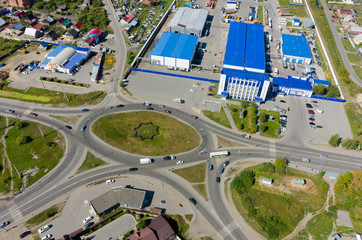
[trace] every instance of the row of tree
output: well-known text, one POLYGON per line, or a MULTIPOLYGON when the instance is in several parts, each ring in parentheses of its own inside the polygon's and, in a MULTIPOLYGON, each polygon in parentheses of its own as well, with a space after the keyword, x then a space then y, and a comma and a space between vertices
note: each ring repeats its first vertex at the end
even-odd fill
POLYGON ((329 141, 330 146, 335 147, 339 147, 339 145, 342 145, 342 147, 349 150, 350 149, 357 150, 355 149, 361 150, 361 143, 358 139, 357 137, 356 137, 352 139, 348 138, 343 139, 337 134, 333 134, 335 135, 332 135, 329 141))

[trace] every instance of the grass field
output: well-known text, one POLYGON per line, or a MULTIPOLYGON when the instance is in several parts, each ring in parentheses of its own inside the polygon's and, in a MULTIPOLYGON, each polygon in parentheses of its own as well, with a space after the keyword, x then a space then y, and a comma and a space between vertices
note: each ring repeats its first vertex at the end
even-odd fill
POLYGON ((357 63, 361 62, 361 60, 357 54, 349 53, 347 53, 347 55, 351 63, 357 63))
POLYGON ((115 56, 114 54, 106 53, 105 56, 103 67, 103 71, 106 71, 112 69, 115 63, 115 56))
POLYGON ((221 107, 220 112, 214 112, 206 110, 203 110, 202 113, 207 117, 213 121, 224 126, 228 128, 231 128, 230 122, 229 121, 223 108, 224 107, 221 107))
POLYGON ((349 123, 354 137, 358 137, 359 141, 362 142, 362 107, 357 103, 348 103, 344 105, 347 117, 348 117, 349 123))
MULTIPOLYGON (((13 127, 7 134, 6 142, 7 148, 6 147, 7 153, 13 164, 22 175, 28 170, 39 168, 39 170, 33 175, 28 175, 27 182, 27 186, 29 186, 45 175, 56 166, 59 160, 63 155, 65 145, 63 136, 53 129, 49 127, 31 122, 24 122, 24 126, 20 129, 13 127), (21 135, 28 138, 30 142, 18 145, 17 138, 21 135), (50 142, 54 144, 53 146, 48 146, 46 142, 50 142), (43 137, 38 127, 39 126, 45 137, 43 137)), ((16 185, 15 190, 18 191, 21 186, 21 180, 19 177, 19 181, 15 181, 16 185)))
POLYGON ((362 66, 352 66, 355 72, 360 79, 362 79, 362 66))
POLYGON ((204 183, 200 184, 193 184, 192 187, 206 200, 208 200, 207 195, 206 188, 206 184, 204 183))
MULTIPOLYGON (((327 192, 326 190, 322 190, 320 186, 323 181, 315 176, 301 171, 287 168, 283 175, 291 176, 295 176, 299 178, 310 178, 314 183, 318 193, 316 194, 307 193, 300 191, 293 191, 289 194, 276 190, 271 191, 270 189, 256 183, 251 189, 240 194, 232 187, 232 198, 236 207, 250 225, 259 232, 269 239, 280 239, 292 232, 300 220, 304 217, 305 213, 317 210, 323 207, 327 192)), ((280 183, 282 175, 272 171, 264 171, 261 164, 256 166, 248 168, 242 171, 252 170, 255 172, 257 177, 263 176, 272 178, 275 180, 274 185, 278 186, 280 183)))
MULTIPOLYGON (((106 93, 102 91, 96 91, 83 94, 74 94, 68 93, 66 94, 69 101, 69 103, 62 92, 30 87, 24 96, 19 100, 23 101, 39 103, 44 104, 51 104, 54 106, 61 105, 76 106, 83 105, 96 104, 102 101, 106 95, 106 93)), ((15 89, 7 87, 3 87, 0 91, 0 97, 8 98, 13 99, 18 99, 24 92, 23 90, 15 89)))
POLYGON ((67 116, 63 116, 51 115, 49 116, 65 123, 70 125, 75 126, 77 122, 81 116, 82 115, 67 116))
POLYGON ((311 237, 315 240, 321 240, 328 239, 333 227, 333 221, 330 213, 325 211, 320 214, 314 217, 307 223, 306 228, 301 231, 298 236, 297 239, 311 239, 311 237))
POLYGON ((279 112, 275 111, 269 111, 262 109, 260 109, 260 113, 258 114, 265 113, 267 117, 268 120, 269 116, 273 116, 274 121, 267 121, 264 123, 263 123, 268 129, 264 132, 260 132, 260 135, 265 137, 276 138, 280 138, 280 116, 279 112))
POLYGON ((107 165, 108 163, 98 158, 91 153, 89 152, 88 151, 85 159, 82 164, 77 171, 76 174, 78 174, 82 172, 86 171, 90 169, 95 168, 99 166, 107 165))
POLYGON ((92 131, 101 139, 105 141, 109 144, 122 150, 136 154, 151 156, 157 156, 170 154, 174 154, 187 151, 193 149, 198 146, 200 142, 200 138, 197 132, 191 127, 181 122, 174 118, 167 115, 148 111, 138 111, 136 112, 113 114, 102 117, 95 122, 92 127, 92 131), (153 139, 146 139, 142 141, 139 137, 134 137, 134 129, 141 123, 149 123, 149 122, 158 127, 158 135, 155 135, 153 139))
POLYGON ((264 23, 264 19, 263 6, 260 6, 259 4, 258 9, 259 20, 261 24, 262 26, 264 23))
POLYGON ((58 205, 54 205, 51 207, 38 214, 26 221, 26 224, 29 225, 38 225, 46 221, 50 218, 52 217, 62 210, 63 206, 63 204, 56 204, 58 205))
POLYGON ((280 7, 281 6, 287 6, 292 14, 298 17, 307 17, 307 15, 305 7, 301 6, 297 6, 289 5, 289 4, 288 0, 279 0, 280 7))
POLYGON ((0 40, 0 56, 2 56, 7 53, 9 52, 16 47, 19 46, 25 42, 26 41, 20 41, 4 38, 1 37, 0 40))
POLYGON ((205 182, 205 175, 206 167, 206 163, 199 163, 201 164, 193 165, 194 166, 178 169, 173 170, 172 172, 178 175, 191 183, 201 183, 205 182))
POLYGON ((217 135, 218 147, 218 148, 233 147, 245 147, 246 145, 240 143, 235 141, 229 140, 217 135))
POLYGON ((344 48, 347 52, 355 52, 355 50, 352 45, 348 39, 341 38, 341 41, 344 48))
POLYGON ((255 104, 251 102, 249 103, 245 101, 244 109, 241 105, 237 105, 227 104, 229 110, 231 114, 235 124, 239 130, 251 133, 255 133, 256 132, 258 128, 256 122, 257 117, 255 104), (240 112, 242 108, 246 112, 244 118, 240 118, 240 112))

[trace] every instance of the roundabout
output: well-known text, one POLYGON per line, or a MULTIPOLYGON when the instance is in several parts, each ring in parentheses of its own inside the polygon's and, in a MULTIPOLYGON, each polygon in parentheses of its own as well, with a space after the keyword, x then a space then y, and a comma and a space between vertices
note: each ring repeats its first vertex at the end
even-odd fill
POLYGON ((94 122, 92 126, 92 132, 100 139, 106 143, 123 151, 135 154, 150 156, 155 156, 175 154, 191 150, 200 145, 200 137, 197 131, 189 125, 186 124, 174 118, 164 114, 147 111, 134 111, 107 115, 101 117, 94 122))

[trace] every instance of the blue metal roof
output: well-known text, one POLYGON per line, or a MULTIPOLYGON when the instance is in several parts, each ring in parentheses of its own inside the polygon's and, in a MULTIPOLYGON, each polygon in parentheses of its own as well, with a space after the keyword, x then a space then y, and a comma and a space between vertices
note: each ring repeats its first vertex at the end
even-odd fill
POLYGON ((303 79, 290 76, 287 77, 289 78, 275 77, 273 79, 273 84, 274 86, 290 88, 297 89, 307 90, 311 91, 312 89, 310 84, 308 80, 303 80, 303 79))
POLYGON ((225 55, 223 64, 226 65, 231 65, 240 67, 244 67, 245 56, 246 34, 246 28, 247 28, 245 23, 241 23, 231 22, 230 25, 227 42, 225 53, 225 55))
POLYGON ((48 64, 52 59, 48 58, 43 62, 39 64, 41 65, 38 66, 42 67, 46 67, 48 64))
POLYGON ((67 69, 72 69, 73 67, 84 59, 86 58, 86 54, 76 53, 63 67, 67 69))
POLYGON ((82 48, 74 46, 64 45, 59 45, 59 46, 55 48, 52 52, 47 55, 47 58, 53 58, 57 56, 60 52, 64 50, 64 49, 69 47, 75 49, 77 51, 82 51, 87 52, 91 50, 88 48, 82 48))
POLYGON ((178 41, 173 52, 171 56, 176 58, 183 59, 187 59, 191 60, 193 54, 195 49, 196 44, 198 40, 198 36, 184 34, 180 34, 178 41))
POLYGON ((262 82, 266 81, 270 81, 270 76, 269 78, 268 74, 255 72, 245 71, 247 70, 240 70, 226 69, 224 68, 221 73, 227 75, 227 79, 230 77, 236 77, 241 79, 252 80, 262 81, 262 82))
POLYGON ((252 68, 264 70, 265 72, 265 52, 264 33, 264 29, 263 25, 249 24, 243 23, 231 22, 228 37, 225 54, 223 65, 230 65, 238 67, 252 68))
POLYGON ((264 34, 264 29, 263 25, 249 24, 247 24, 247 31, 246 48, 245 67, 248 68, 252 68, 261 69, 265 70, 265 55, 264 34))
POLYGON ((330 86, 330 82, 326 80, 313 79, 313 86, 316 84, 320 84, 328 86, 330 86))
POLYGON ((293 56, 297 57, 308 58, 312 58, 312 55, 308 44, 305 36, 299 36, 286 34, 282 34, 282 49, 283 55, 293 56))
POLYGON ((176 58, 185 59, 189 59, 191 60, 198 38, 197 36, 176 33, 164 32, 150 55, 176 58))

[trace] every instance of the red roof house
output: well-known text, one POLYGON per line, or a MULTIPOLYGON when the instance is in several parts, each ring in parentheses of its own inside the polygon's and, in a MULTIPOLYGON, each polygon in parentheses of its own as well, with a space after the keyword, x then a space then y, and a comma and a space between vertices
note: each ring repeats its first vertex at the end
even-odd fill
POLYGON ((75 24, 75 27, 78 29, 80 29, 83 24, 82 22, 77 22, 79 23, 75 24))
POLYGON ((42 30, 44 27, 44 25, 39 23, 36 21, 35 21, 31 23, 30 26, 35 29, 40 30, 42 30))
POLYGON ((131 14, 131 15, 126 16, 122 18, 120 22, 121 22, 121 25, 127 25, 134 19, 135 15, 131 14))

